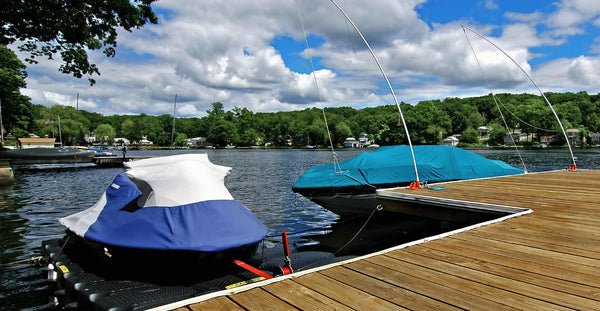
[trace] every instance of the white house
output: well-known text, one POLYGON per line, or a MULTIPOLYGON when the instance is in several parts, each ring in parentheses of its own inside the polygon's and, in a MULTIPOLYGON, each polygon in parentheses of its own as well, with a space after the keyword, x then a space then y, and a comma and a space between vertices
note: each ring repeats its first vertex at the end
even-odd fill
POLYGON ((94 144, 96 140, 94 132, 86 132, 84 136, 84 141, 89 144, 94 144))
POLYGON ((589 136, 591 137, 592 141, 592 143, 599 144, 600 144, 600 133, 590 133, 589 136))
POLYGON ((445 138, 442 140, 442 145, 454 146, 454 147, 458 145, 459 141, 460 140, 456 137, 454 136, 450 136, 445 138))
POLYGON ((144 146, 149 146, 153 145, 153 142, 148 140, 147 137, 148 136, 142 136, 142 138, 139 142, 138 141, 139 145, 144 146))
POLYGON ((580 134, 580 130, 578 129, 568 129, 566 130, 566 134, 568 137, 570 142, 573 143, 579 143, 581 140, 580 134))
POLYGON ((128 145, 130 145, 131 144, 129 139, 125 138, 114 138, 113 141, 114 141, 113 145, 116 146, 123 144, 128 145))
POLYGON ((360 143, 356 139, 352 137, 348 137, 344 142, 344 148, 358 148, 360 147, 360 143))
POLYGON ((511 134, 507 134, 504 139, 504 144, 508 146, 513 145, 516 143, 523 141, 527 141, 528 137, 529 136, 525 133, 521 133, 518 131, 516 132, 511 134))
POLYGON ((369 139, 369 135, 365 133, 362 133, 359 138, 359 141, 360 147, 366 147, 370 146, 373 142, 373 141, 369 139))
POLYGON ((202 147, 206 145, 207 141, 205 137, 196 137, 194 138, 188 138, 187 141, 187 146, 192 147, 202 147))

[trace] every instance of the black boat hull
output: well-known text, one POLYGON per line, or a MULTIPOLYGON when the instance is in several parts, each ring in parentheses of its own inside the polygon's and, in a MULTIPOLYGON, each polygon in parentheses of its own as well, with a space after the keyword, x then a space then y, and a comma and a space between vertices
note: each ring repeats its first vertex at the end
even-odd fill
MULTIPOLYGON (((139 264, 136 270, 149 269, 144 273, 155 278, 159 275, 167 278, 161 283, 128 278, 122 268, 117 270, 124 274, 119 275, 115 269, 107 274, 97 267, 88 270, 92 265, 88 262, 81 262, 82 258, 77 258, 77 255, 65 251, 71 242, 64 238, 45 241, 42 244, 43 257, 47 264, 48 279, 55 284, 52 289, 54 300, 57 307, 67 310, 143 310, 222 290, 229 289, 264 280, 265 279, 241 268, 230 261, 219 264, 220 270, 215 266, 202 265, 203 269, 209 273, 201 274, 188 273, 198 278, 182 276, 181 272, 199 270, 193 265, 173 264, 171 259, 167 258, 170 263, 158 263, 156 258, 140 258, 129 267, 139 264), (152 264, 143 263, 144 259, 152 262, 152 264)), ((282 245, 262 241, 254 253, 246 262, 271 275, 275 276, 281 273, 281 267, 284 263, 284 254, 282 245)), ((347 259, 352 256, 338 257, 329 252, 307 251, 290 254, 293 271, 300 271, 347 259)))
POLYGON ((217 252, 206 252, 179 250, 159 250, 119 247, 101 243, 80 237, 69 231, 65 240, 64 253, 70 257, 72 261, 77 262, 84 270, 101 276, 107 279, 129 279, 150 282, 157 284, 168 285, 175 283, 185 285, 194 283, 200 280, 209 279, 235 268, 232 263, 236 260, 247 261, 255 252, 260 241, 235 248, 217 252))
POLYGON ((0 151, 0 161, 7 161, 13 164, 44 164, 67 163, 82 163, 91 162, 95 154, 93 151, 81 149, 61 148, 31 148, 27 149, 5 149, 0 151))

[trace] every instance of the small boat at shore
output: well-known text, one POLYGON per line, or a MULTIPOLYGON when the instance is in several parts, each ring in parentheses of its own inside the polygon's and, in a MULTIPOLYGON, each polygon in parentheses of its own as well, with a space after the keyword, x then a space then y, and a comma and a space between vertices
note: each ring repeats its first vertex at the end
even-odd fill
MULTIPOLYGON (((193 270, 199 273, 209 273, 225 262, 228 266, 233 259, 245 260, 254 252, 257 245, 265 237, 267 229, 249 210, 231 196, 224 184, 224 178, 232 168, 216 165, 210 162, 206 154, 189 154, 145 159, 124 164, 128 170, 118 175, 95 205, 81 212, 59 219, 60 223, 66 227, 68 241, 64 252, 80 259, 90 269, 112 277, 140 279, 152 279, 161 274, 152 267, 169 266, 169 272, 164 276, 172 277, 178 273, 188 277, 193 270)), ((153 281, 162 282, 160 276, 153 281)))
POLYGON ((68 233, 62 238, 42 242, 42 252, 49 280, 56 284, 54 291, 57 305, 65 309, 90 310, 142 310, 215 291, 231 288, 277 276, 289 265, 289 272, 305 269, 345 259, 326 252, 306 252, 290 254, 278 243, 266 240, 267 229, 252 213, 232 196, 223 183, 231 168, 210 163, 207 154, 184 154, 171 156, 151 158, 125 163, 126 171, 117 175, 97 202, 89 209, 58 219, 68 233))
POLYGON ((80 163, 92 162, 92 159, 95 155, 93 151, 84 149, 74 148, 47 148, 39 147, 37 148, 7 149, 5 148, 0 150, 0 161, 7 161, 11 163, 11 165, 30 164, 80 163))
MULTIPOLYGON (((382 147, 372 152, 365 152, 349 160, 333 164, 327 164, 315 166, 306 171, 291 188, 295 192, 301 194, 314 202, 339 215, 351 215, 371 212, 377 205, 376 196, 376 189, 406 186, 417 180, 409 146, 402 145, 382 147)), ((525 173, 522 169, 515 168, 501 161, 487 159, 479 155, 459 148, 441 145, 420 145, 413 147, 415 155, 420 181, 429 184, 449 181, 482 178, 519 174, 525 173)))

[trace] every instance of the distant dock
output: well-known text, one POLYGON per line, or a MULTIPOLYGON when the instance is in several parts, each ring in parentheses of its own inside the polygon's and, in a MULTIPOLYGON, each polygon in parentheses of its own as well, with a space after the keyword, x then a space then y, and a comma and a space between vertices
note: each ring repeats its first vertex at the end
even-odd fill
POLYGON ((154 156, 127 156, 123 157, 115 156, 104 156, 100 157, 95 157, 91 160, 99 167, 122 167, 124 162, 128 162, 138 160, 145 159, 153 157, 154 156))
POLYGON ((374 254, 327 266, 189 299, 160 307, 154 310, 294 310, 303 309, 376 310, 433 309, 456 310, 565 310, 569 309, 590 310, 600 307, 600 171, 583 170, 579 171, 558 171, 447 183, 443 185, 445 190, 437 191, 424 189, 416 191, 404 189, 378 191, 383 207, 401 196, 403 200, 427 200, 449 205, 461 203, 483 207, 489 205, 514 207, 517 213, 484 223, 426 239, 405 244, 374 254))

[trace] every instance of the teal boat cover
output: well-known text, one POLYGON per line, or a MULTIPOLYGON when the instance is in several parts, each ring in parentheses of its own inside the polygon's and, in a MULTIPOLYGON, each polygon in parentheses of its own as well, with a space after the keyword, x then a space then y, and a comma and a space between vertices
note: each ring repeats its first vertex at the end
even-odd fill
MULTIPOLYGON (((372 152, 365 152, 349 160, 340 162, 338 170, 334 169, 334 164, 328 164, 315 166, 306 171, 293 186, 292 190, 303 195, 367 192, 371 192, 378 188, 405 186, 416 180, 414 165, 409 146, 405 145, 382 147, 372 152)), ((413 147, 419 175, 419 181, 430 183, 520 174, 524 173, 523 169, 518 169, 498 160, 491 160, 469 151, 454 147, 441 145, 419 145, 413 147)))

